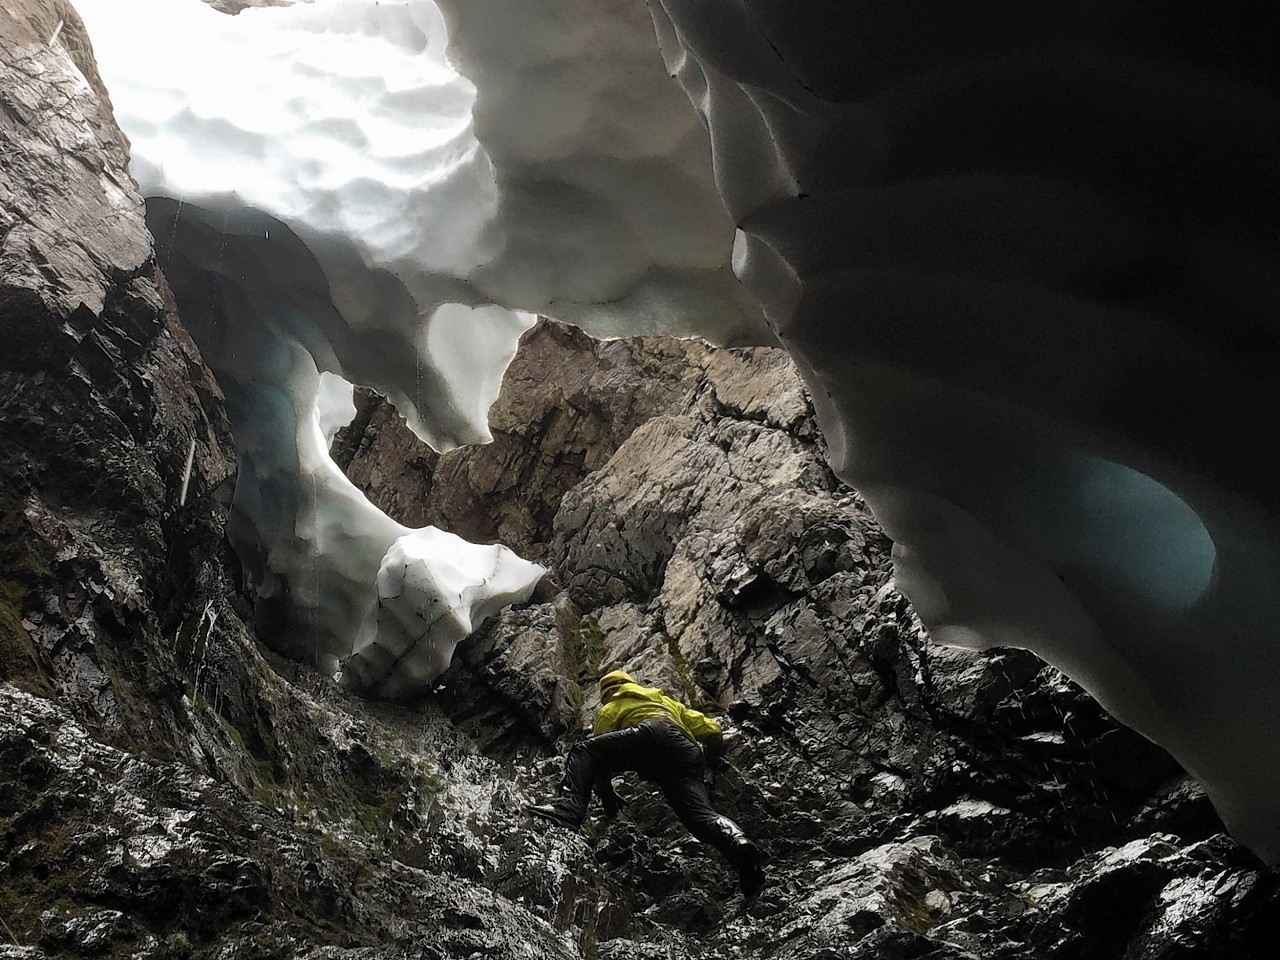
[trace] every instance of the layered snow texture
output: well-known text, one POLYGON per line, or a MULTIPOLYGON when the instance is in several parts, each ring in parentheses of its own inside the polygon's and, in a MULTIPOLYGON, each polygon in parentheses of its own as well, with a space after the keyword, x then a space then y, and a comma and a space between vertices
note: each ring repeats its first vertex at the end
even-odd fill
MULTIPOLYGON (((195 0, 149 0, 128 6, 80 0, 147 195, 174 200, 153 221, 173 223, 172 258, 188 258, 244 308, 231 340, 268 324, 320 366, 387 392, 421 433, 439 444, 483 434, 481 414, 520 324, 503 309, 542 312, 600 332, 686 332, 726 343, 782 341, 803 368, 840 474, 866 494, 895 542, 900 582, 940 641, 1025 646, 1072 674, 1120 718, 1167 747, 1203 781, 1234 834, 1270 861, 1280 858, 1280 712, 1274 708, 1280 681, 1280 536, 1274 389, 1280 153, 1274 23, 1266 5, 1031 4, 1000 0, 974 5, 668 0, 442 0, 451 58, 474 88, 446 68, 441 17, 429 3, 331 2, 216 19, 195 0), (266 290, 287 304, 264 308, 266 290), (230 248, 244 261, 223 270, 230 248)), ((261 360, 246 387, 242 417, 264 417, 271 390, 314 376, 303 361, 261 360)), ((287 502, 278 489, 311 474, 270 463, 263 503, 287 502)))
POLYGON ((348 662, 348 670, 358 685, 392 699, 419 693, 448 668, 456 646, 485 619, 499 612, 507 604, 528 598, 530 579, 540 572, 533 564, 512 562, 511 552, 500 545, 481 547, 467 543, 452 534, 429 527, 402 536, 386 552, 377 575, 375 600, 367 608, 354 644, 359 655, 348 662))
POLYGON ((206 305, 183 315, 224 390, 237 441, 239 468, 230 530, 260 596, 263 634, 282 651, 316 660, 380 695, 403 696, 422 691, 445 666, 459 637, 505 603, 526 599, 544 570, 501 547, 473 545, 432 528, 414 531, 390 520, 349 483, 328 456, 328 443, 352 403, 331 386, 321 391, 322 376, 369 384, 391 398, 418 434, 439 448, 487 439, 486 414, 518 336, 531 319, 493 305, 470 288, 466 273, 488 258, 479 248, 486 213, 497 202, 490 169, 470 132, 471 87, 444 64, 441 19, 431 6, 386 5, 369 20, 361 3, 285 8, 280 28, 252 29, 253 12, 230 19, 197 2, 85 3, 80 4, 101 62, 112 66, 110 86, 119 119, 133 142, 134 171, 148 199, 147 219, 179 303, 206 305), (378 570, 395 555, 418 602, 448 611, 426 627, 368 615, 378 602, 378 570))
POLYGON ((506 603, 527 599, 545 570, 502 547, 475 545, 431 527, 412 530, 383 515, 342 473, 327 452, 334 432, 354 414, 350 382, 317 368, 317 359, 332 355, 310 319, 326 307, 320 275, 303 250, 291 251, 296 259, 281 258, 276 247, 261 249, 230 232, 206 229, 205 215, 163 199, 149 201, 147 215, 179 302, 211 304, 207 311, 187 311, 185 321, 222 385, 237 444, 238 472, 229 532, 256 587, 261 612, 278 609, 281 615, 260 617, 264 635, 277 649, 334 668, 342 662, 345 677, 374 694, 399 697, 420 693, 444 669, 460 636, 456 624, 465 624, 467 632, 506 603), (402 567, 422 566, 404 575, 417 603, 448 612, 425 623, 377 619, 379 570, 395 556, 402 567))

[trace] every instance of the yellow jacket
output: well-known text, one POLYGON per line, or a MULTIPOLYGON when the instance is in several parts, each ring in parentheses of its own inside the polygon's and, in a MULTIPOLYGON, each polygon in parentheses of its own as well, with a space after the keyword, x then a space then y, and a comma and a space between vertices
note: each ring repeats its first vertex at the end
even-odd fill
POLYGON ((654 717, 670 720, 687 733, 697 742, 722 732, 720 725, 713 719, 666 696, 660 688, 646 688, 634 683, 624 683, 615 692, 609 702, 600 708, 593 725, 593 734, 605 733, 633 726, 654 717))

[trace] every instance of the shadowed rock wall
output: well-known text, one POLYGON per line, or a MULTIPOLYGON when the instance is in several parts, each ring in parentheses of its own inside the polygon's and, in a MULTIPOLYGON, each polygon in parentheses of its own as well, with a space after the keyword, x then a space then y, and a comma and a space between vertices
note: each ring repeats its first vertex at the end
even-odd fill
POLYGON ((221 393, 173 312, 142 218, 142 202, 127 172, 124 142, 94 84, 87 43, 70 8, 54 0, 12 0, 0 5, 0 792, 0 956, 281 957, 328 944, 354 948, 405 942, 406 955, 468 956, 483 948, 509 956, 560 957, 560 935, 518 905, 466 880, 479 855, 464 816, 498 787, 484 760, 457 743, 451 723, 419 713, 396 734, 399 713, 375 721, 346 713, 332 681, 266 656, 243 619, 238 564, 226 545, 219 487, 236 468, 221 393), (396 857, 387 856, 406 816, 413 845, 396 857))

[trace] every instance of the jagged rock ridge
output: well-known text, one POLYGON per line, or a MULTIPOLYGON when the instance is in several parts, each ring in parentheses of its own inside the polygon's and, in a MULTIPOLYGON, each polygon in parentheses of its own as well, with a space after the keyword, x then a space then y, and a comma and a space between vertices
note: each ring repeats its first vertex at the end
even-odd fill
MULTIPOLYGON (((404 490, 435 490, 443 478, 478 478, 491 510, 483 517, 440 500, 430 519, 478 539, 527 499, 557 507, 543 555, 561 591, 526 610, 510 612, 463 647, 435 698, 490 755, 512 763, 534 795, 554 789, 558 764, 544 759, 550 737, 563 749, 592 713, 594 678, 619 664, 727 718, 740 733, 730 766, 715 773, 716 795, 726 811, 759 834, 776 881, 752 906, 742 906, 722 865, 689 840, 653 794, 634 784, 630 823, 589 827, 587 845, 604 870, 587 869, 546 896, 546 915, 581 927, 584 948, 609 957, 651 956, 635 937, 687 956, 838 957, 909 956, 1072 957, 1129 949, 1133 955, 1176 956, 1183 950, 1263 950, 1252 912, 1275 896, 1274 878, 1218 834, 1221 828, 1203 795, 1164 753, 1118 725, 1061 674, 1020 650, 985 655, 931 644, 889 575, 888 543, 857 496, 832 478, 800 384, 779 350, 711 351, 698 343, 664 344, 663 400, 646 421, 589 444, 592 421, 572 399, 562 410, 555 383, 592 383, 592 403, 627 410, 633 387, 617 361, 649 346, 638 340, 597 345, 548 323, 529 331, 493 415, 500 425, 514 406, 530 413, 513 437, 499 428, 494 447, 456 451, 439 460, 413 455, 393 413, 375 398, 345 438, 351 475, 393 512, 404 490), (548 486, 506 499, 492 464, 526 478, 555 457, 551 442, 562 438, 570 461, 609 459, 567 490, 548 486), (1123 896, 1129 912, 1109 920, 1108 896, 1123 896), (1233 892, 1223 901, 1203 894, 1219 882, 1233 892), (548 345, 566 346, 551 363, 548 345)), ((588 852, 580 840, 552 830, 549 849, 588 852)), ((522 857, 522 883, 540 887, 540 873, 522 857)), ((461 501, 481 499, 463 484, 461 501)))

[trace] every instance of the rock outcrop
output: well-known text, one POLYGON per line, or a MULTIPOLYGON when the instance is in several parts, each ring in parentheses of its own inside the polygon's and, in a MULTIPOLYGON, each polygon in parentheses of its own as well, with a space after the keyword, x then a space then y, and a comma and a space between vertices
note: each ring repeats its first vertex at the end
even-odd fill
POLYGON ((363 392, 355 420, 337 435, 332 454, 355 484, 396 520, 411 526, 435 524, 477 542, 503 542, 525 557, 541 561, 554 537, 553 522, 563 494, 607 461, 636 428, 659 415, 680 410, 685 396, 702 380, 717 354, 700 341, 651 338, 598 342, 569 326, 541 321, 523 336, 518 360, 507 370, 504 389, 488 413, 494 442, 438 455, 416 439, 389 403, 374 394, 363 392))
POLYGON ((743 905, 723 864, 687 837, 651 789, 632 783, 627 820, 588 826, 586 840, 552 829, 534 858, 522 852, 500 889, 537 888, 543 917, 576 931, 585 956, 919 957, 1261 956, 1263 912, 1275 906, 1278 879, 1229 841, 1203 793, 1165 753, 1117 723, 1065 676, 1019 649, 981 653, 932 645, 892 580, 886 539, 857 495, 831 476, 806 398, 783 353, 769 350, 713 351, 698 343, 660 345, 666 389, 645 420, 615 358, 641 356, 652 342, 619 341, 593 346, 578 335, 544 323, 529 333, 493 413, 498 425, 516 408, 537 409, 515 438, 499 427, 495 447, 458 450, 440 459, 408 449, 392 412, 375 399, 373 418, 357 419, 345 437, 351 475, 390 510, 405 509, 404 495, 423 490, 432 520, 473 538, 494 534, 489 518, 517 515, 532 500, 555 518, 535 524, 559 591, 504 617, 463 646, 434 699, 487 754, 507 764, 530 797, 554 791, 561 754, 594 712, 594 680, 619 665, 724 718, 735 732, 729 764, 714 773, 716 802, 760 838, 774 882, 752 903, 743 905), (441 508, 435 490, 469 490, 456 479, 501 476, 544 477, 529 496, 486 478, 465 497, 485 512, 441 508), (556 384, 590 383, 593 407, 623 411, 607 438, 581 414, 581 400, 559 410, 556 384), (549 887, 540 863, 547 849, 580 861, 575 875, 549 887), (570 485, 577 473, 536 468, 561 462, 599 464, 570 485))
POLYGON ((210 491, 235 469, 219 391, 166 302, 142 216, 142 202, 126 170, 126 144, 111 120, 78 19, 64 2, 7 4, 0 18, 0 56, 5 70, 0 92, 0 334, 5 346, 0 362, 0 504, 4 565, 2 678, 72 701, 76 714, 119 743, 150 736, 172 744, 184 723, 174 715, 175 642, 190 645, 222 576, 221 532, 211 510, 210 491))

